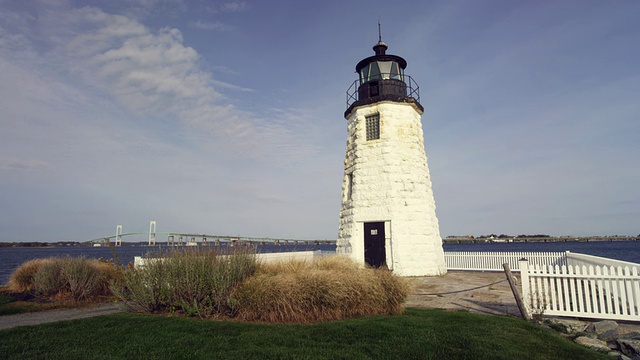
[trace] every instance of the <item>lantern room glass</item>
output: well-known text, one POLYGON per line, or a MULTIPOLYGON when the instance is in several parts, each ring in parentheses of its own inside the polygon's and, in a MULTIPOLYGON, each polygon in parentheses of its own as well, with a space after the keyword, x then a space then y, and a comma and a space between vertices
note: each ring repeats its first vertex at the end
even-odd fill
POLYGON ((404 81, 404 74, 402 69, 397 62, 391 61, 374 61, 363 67, 360 71, 360 83, 362 84, 366 83, 370 81, 379 80, 394 79, 404 81))

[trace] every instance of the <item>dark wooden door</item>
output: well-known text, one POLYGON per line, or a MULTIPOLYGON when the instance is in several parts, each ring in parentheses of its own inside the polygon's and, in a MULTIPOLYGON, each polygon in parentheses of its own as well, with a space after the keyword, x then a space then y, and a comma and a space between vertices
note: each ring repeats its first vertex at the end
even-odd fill
POLYGON ((364 232, 365 262, 373 267, 380 267, 386 264, 385 239, 384 222, 369 222, 364 224, 364 232))

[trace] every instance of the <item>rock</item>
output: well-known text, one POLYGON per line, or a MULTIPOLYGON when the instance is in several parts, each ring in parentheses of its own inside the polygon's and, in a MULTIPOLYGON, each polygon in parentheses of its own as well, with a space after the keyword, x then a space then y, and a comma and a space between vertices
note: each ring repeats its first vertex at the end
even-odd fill
POLYGON ((622 338, 617 340, 618 346, 621 352, 626 355, 629 356, 637 355, 640 356, 640 340, 632 339, 626 339, 622 338))
POLYGON ((593 331, 596 335, 598 339, 605 341, 610 341, 615 340, 618 336, 618 324, 614 321, 608 320, 604 320, 606 321, 601 321, 593 323, 586 331, 593 331))
POLYGON ((566 319, 553 318, 548 321, 551 327, 557 331, 562 332, 568 334, 572 334, 581 333, 585 332, 590 323, 576 320, 566 319))
POLYGON ((617 359, 620 360, 632 360, 632 359, 622 354, 618 355, 617 354, 617 359))
POLYGON ((593 339, 585 336, 582 336, 575 339, 575 342, 584 346, 586 346, 597 351, 605 352, 609 353, 610 349, 606 342, 597 339, 593 339))
POLYGON ((619 335, 618 339, 627 339, 640 340, 640 333, 638 332, 629 332, 631 333, 627 333, 619 335))

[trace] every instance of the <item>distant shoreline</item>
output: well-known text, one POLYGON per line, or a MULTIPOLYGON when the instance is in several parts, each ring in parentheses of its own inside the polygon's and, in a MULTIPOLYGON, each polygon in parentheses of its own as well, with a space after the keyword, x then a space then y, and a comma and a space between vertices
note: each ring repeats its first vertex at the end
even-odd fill
MULTIPOLYGON (((553 237, 555 236, 541 237, 524 237, 502 236, 496 237, 475 237, 449 236, 442 239, 443 244, 500 243, 557 243, 580 242, 603 242, 626 241, 640 241, 640 236, 591 236, 585 237, 565 236, 553 237)), ((0 248, 33 248, 74 247, 92 247, 94 243, 80 242, 66 242, 0 242, 0 248)), ((284 246, 311 243, 333 243, 336 241, 326 240, 319 241, 317 240, 303 241, 280 242, 278 244, 250 242, 258 246, 267 244, 284 246)), ((141 241, 139 242, 122 242, 122 246, 149 246, 147 241, 141 241)), ((156 246, 165 246, 172 247, 167 242, 156 242, 156 246)), ((105 247, 109 247, 109 245, 101 245, 105 247)))
POLYGON ((563 236, 559 237, 514 237, 492 238, 479 238, 457 237, 449 237, 442 239, 445 244, 452 243, 456 244, 471 243, 547 243, 570 242, 602 242, 625 241, 640 241, 640 237, 632 236, 598 236, 584 237, 563 236))
MULTIPOLYGON (((0 249, 5 248, 21 248, 40 249, 47 248, 70 247, 95 247, 94 243, 82 242, 56 242, 52 243, 42 242, 0 242, 0 249)), ((298 241, 294 241, 273 243, 267 242, 263 243, 259 242, 245 242, 223 243, 226 244, 233 244, 230 246, 241 246, 250 244, 260 246, 268 245, 285 246, 308 245, 335 244, 335 241, 325 240, 311 240, 307 241, 302 240, 298 241)), ((155 245, 148 245, 148 241, 132 242, 127 242, 123 241, 121 246, 130 247, 145 247, 149 246, 158 247, 166 247, 179 246, 177 245, 171 245, 166 242, 156 242, 155 245)), ((214 246, 214 243, 208 243, 204 246, 214 246)), ((108 247, 111 245, 101 244, 100 247, 108 247)), ((197 244, 202 247, 202 242, 197 244)), ((182 247, 186 245, 179 245, 182 247)))

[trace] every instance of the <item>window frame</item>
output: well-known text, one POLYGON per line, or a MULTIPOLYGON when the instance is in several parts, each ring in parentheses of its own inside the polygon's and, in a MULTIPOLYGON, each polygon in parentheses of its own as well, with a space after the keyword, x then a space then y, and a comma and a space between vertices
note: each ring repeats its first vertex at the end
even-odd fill
POLYGON ((380 113, 376 113, 371 115, 365 116, 365 126, 366 140, 368 141, 375 140, 379 140, 381 135, 380 126, 380 113))

